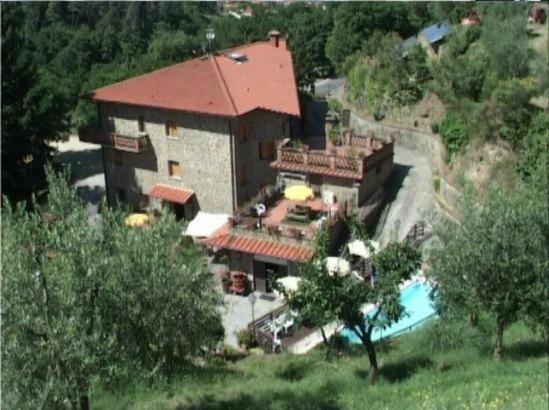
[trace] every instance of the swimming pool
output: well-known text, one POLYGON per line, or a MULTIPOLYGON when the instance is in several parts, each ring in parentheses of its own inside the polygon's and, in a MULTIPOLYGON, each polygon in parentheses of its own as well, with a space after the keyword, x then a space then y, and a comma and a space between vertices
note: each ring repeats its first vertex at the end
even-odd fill
MULTIPOLYGON (((429 296, 433 289, 430 284, 422 281, 416 281, 402 289, 400 295, 400 300, 405 310, 405 316, 391 326, 383 330, 376 328, 372 333, 371 339, 374 341, 389 337, 406 329, 413 328, 426 319, 437 314, 429 296)), ((350 328, 345 328, 339 333, 348 339, 352 344, 360 344, 360 340, 350 328)), ((370 317, 375 314, 377 309, 372 309, 366 315, 370 317)))

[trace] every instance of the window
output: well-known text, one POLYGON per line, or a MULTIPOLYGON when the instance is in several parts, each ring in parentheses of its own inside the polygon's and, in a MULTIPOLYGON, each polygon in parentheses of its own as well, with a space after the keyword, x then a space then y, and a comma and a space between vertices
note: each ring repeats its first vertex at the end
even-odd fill
POLYGON ((259 159, 262 160, 273 160, 275 155, 275 153, 274 142, 261 142, 258 144, 259 148, 259 159))
POLYGON ((168 161, 168 168, 169 176, 173 178, 180 178, 181 176, 181 168, 179 162, 175 161, 168 161))
POLYGON ((247 138, 247 125, 244 121, 240 120, 237 124, 235 131, 235 135, 239 144, 246 142, 247 138))
POLYGON ((114 165, 118 166, 122 166, 123 164, 123 156, 122 151, 118 150, 114 150, 114 160, 113 158, 114 165))
POLYGON ((166 136, 171 137, 177 137, 177 126, 175 122, 170 120, 166 122, 166 136))
POLYGON ((247 185, 248 181, 247 174, 247 170, 245 165, 242 165, 241 167, 240 165, 238 178, 239 180, 240 186, 244 186, 247 185))
POLYGON ((138 119, 138 131, 141 132, 145 132, 145 120, 143 116, 139 116, 138 119))
POLYGON ((116 198, 118 202, 122 203, 126 201, 126 196, 125 189, 123 188, 117 188, 116 191, 116 198))

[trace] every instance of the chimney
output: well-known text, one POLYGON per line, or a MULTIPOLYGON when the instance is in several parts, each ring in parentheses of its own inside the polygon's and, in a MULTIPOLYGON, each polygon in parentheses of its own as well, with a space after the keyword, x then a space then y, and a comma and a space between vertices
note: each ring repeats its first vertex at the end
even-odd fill
POLYGON ((270 44, 277 48, 279 47, 279 40, 281 36, 280 32, 277 30, 270 30, 268 34, 270 44))

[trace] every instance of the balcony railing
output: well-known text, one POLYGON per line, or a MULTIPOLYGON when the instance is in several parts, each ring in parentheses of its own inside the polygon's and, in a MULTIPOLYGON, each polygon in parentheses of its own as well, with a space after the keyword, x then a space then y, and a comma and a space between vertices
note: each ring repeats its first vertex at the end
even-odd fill
POLYGON ((123 135, 111 132, 105 131, 99 128, 99 126, 94 124, 79 129, 79 141, 97 144, 113 146, 115 149, 138 153, 143 152, 148 146, 148 134, 142 133, 136 136, 123 135))

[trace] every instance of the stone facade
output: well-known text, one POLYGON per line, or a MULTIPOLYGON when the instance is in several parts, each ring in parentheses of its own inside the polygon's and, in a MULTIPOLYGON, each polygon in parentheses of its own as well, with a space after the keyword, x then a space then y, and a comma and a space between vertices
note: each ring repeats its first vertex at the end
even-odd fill
POLYGON ((110 147, 104 147, 104 159, 108 201, 113 204, 116 197, 122 195, 129 205, 141 209, 147 201, 142 195, 158 183, 195 191, 196 201, 186 206, 186 216, 192 217, 199 209, 208 212, 232 214, 237 206, 256 193, 259 186, 275 182, 275 174, 268 166, 269 160, 259 161, 258 142, 271 142, 275 144, 289 134, 289 116, 258 110, 235 119, 201 114, 111 103, 98 103, 99 121, 102 129, 124 135, 139 135, 138 122, 142 116, 150 146, 142 153, 116 151, 110 147), (168 161, 179 162, 181 172, 179 177, 169 175, 168 161), (174 136, 167 136, 167 121, 172 122, 177 128, 174 136))
POLYGON ((236 134, 235 142, 236 160, 238 165, 236 175, 237 197, 237 205, 241 205, 248 199, 257 194, 260 188, 266 185, 275 183, 277 172, 269 166, 276 156, 276 148, 283 139, 290 136, 290 122, 288 116, 260 110, 256 110, 233 121, 233 128, 236 134), (272 143, 272 156, 264 158, 260 157, 259 143, 272 143), (247 135, 243 138, 238 135, 243 126, 247 135), (241 170, 243 166, 245 170, 245 176, 241 170))

